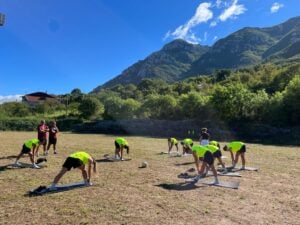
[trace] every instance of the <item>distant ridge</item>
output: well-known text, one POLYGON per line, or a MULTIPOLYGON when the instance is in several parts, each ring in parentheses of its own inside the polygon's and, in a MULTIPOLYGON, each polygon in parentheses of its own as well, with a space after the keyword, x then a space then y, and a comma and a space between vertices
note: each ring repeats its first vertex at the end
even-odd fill
POLYGON ((167 44, 160 50, 151 54, 143 60, 139 61, 123 71, 122 73, 106 83, 95 88, 92 92, 98 92, 101 88, 110 87, 119 84, 138 84, 142 79, 146 78, 161 79, 169 83, 181 80, 190 77, 198 75, 207 75, 218 69, 234 69, 258 64, 269 61, 282 62, 290 60, 300 60, 300 15, 276 26, 265 28, 256 28, 246 27, 237 31, 218 41, 211 47, 192 44, 180 39, 175 40, 167 44))

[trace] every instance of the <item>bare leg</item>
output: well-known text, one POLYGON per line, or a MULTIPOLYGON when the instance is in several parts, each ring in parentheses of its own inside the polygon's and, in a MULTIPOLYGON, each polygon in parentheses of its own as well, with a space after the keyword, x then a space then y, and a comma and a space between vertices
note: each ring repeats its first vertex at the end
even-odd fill
POLYGON ((54 179, 53 184, 56 185, 61 178, 68 170, 67 168, 63 167, 61 170, 54 179))
POLYGON ((221 164, 224 169, 225 167, 225 165, 222 160, 221 157, 216 158, 218 159, 219 163, 220 164, 221 164))
POLYGON ((240 152, 236 152, 234 164, 237 165, 239 158, 239 157, 241 153, 240 152))
POLYGON ((87 174, 87 170, 86 172, 85 167, 84 165, 80 166, 79 168, 82 172, 82 176, 84 181, 87 182, 87 176, 88 178, 87 174))
POLYGON ((242 166, 244 169, 246 161, 245 158, 245 154, 243 151, 241 154, 242 166))
POLYGON ((19 159, 20 159, 23 154, 21 151, 17 157, 15 162, 17 163, 19 159))
POLYGON ((27 154, 29 154, 30 160, 33 165, 34 163, 34 153, 30 152, 27 154))
POLYGON ((215 178, 215 180, 214 184, 217 184, 218 183, 217 172, 214 166, 214 165, 213 163, 210 167, 212 171, 215 178))

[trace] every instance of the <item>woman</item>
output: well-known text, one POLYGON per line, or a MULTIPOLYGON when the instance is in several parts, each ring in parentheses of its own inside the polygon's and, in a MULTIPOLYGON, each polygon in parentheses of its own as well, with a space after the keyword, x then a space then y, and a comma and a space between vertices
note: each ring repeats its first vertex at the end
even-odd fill
POLYGON ((59 131, 58 126, 57 128, 56 123, 57 122, 53 121, 50 123, 49 130, 49 140, 46 153, 47 155, 51 145, 53 145, 54 154, 57 154, 56 148, 57 140, 57 134, 59 131))
POLYGON ((199 177, 198 175, 195 179, 195 181, 198 181, 204 174, 205 176, 205 171, 209 171, 209 169, 211 169, 215 178, 215 180, 213 184, 218 184, 219 182, 217 176, 217 172, 214 166, 214 158, 212 153, 206 146, 196 145, 191 148, 195 162, 197 171, 198 171, 199 177), (200 160, 201 157, 202 161, 201 168, 199 162, 200 160))
POLYGON ((175 145, 175 146, 177 150, 178 153, 178 142, 176 138, 168 138, 168 153, 169 155, 171 151, 174 145, 175 145))
POLYGON ((92 185, 91 181, 92 169, 92 165, 93 167, 93 172, 96 173, 96 162, 94 158, 92 157, 87 153, 83 151, 78 151, 68 156, 63 165, 61 170, 54 179, 53 183, 52 184, 49 188, 51 189, 49 190, 55 190, 58 182, 66 172, 71 170, 72 167, 80 169, 82 173, 82 176, 86 185, 92 185), (87 169, 86 171, 86 164, 88 168, 87 169))
POLYGON ((34 158, 35 150, 39 144, 39 140, 35 138, 36 139, 32 139, 28 140, 23 144, 22 149, 20 153, 17 157, 15 163, 15 165, 19 166, 23 165, 18 162, 18 161, 21 157, 24 154, 28 154, 30 158, 31 163, 33 168, 39 169, 40 167, 35 164, 34 162, 34 158))
POLYGON ((209 144, 210 134, 208 132, 207 128, 203 128, 201 129, 200 140, 199 138, 200 145, 203 145, 204 146, 209 144))
POLYGON ((129 153, 129 146, 127 140, 126 140, 123 138, 120 137, 115 139, 115 158, 118 159, 123 160, 123 149, 125 148, 128 155, 129 153))
POLYGON ((224 146, 223 150, 225 151, 229 151, 231 155, 233 169, 235 167, 238 162, 239 156, 241 156, 242 162, 242 168, 240 169, 244 169, 245 167, 246 160, 245 159, 246 145, 242 142, 238 141, 234 141, 230 143, 229 144, 224 146), (233 154, 233 153, 235 153, 235 158, 233 154))
POLYGON ((181 142, 182 147, 183 151, 183 155, 189 154, 190 152, 189 147, 192 147, 193 145, 193 140, 188 138, 187 138, 182 141, 181 142))

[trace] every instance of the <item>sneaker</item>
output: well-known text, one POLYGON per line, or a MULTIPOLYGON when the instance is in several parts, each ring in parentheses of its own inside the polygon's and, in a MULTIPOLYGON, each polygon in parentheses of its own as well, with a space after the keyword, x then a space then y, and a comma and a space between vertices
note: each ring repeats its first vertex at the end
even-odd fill
POLYGON ((20 166, 23 165, 19 162, 15 162, 14 166, 15 165, 16 166, 20 166))
POLYGON ((214 179, 216 180, 212 183, 214 185, 219 184, 219 183, 218 179, 214 179))
POLYGON ((40 169, 40 167, 38 165, 34 164, 31 166, 36 169, 40 169))
POLYGON ((54 154, 58 154, 57 151, 54 151, 54 154))
POLYGON ((197 176, 191 180, 194 182, 198 182, 201 177, 200 176, 197 176))
POLYGON ((115 155, 115 159, 119 160, 121 158, 117 155, 115 155))
POLYGON ((244 170, 245 170, 245 166, 243 166, 239 169, 244 170))

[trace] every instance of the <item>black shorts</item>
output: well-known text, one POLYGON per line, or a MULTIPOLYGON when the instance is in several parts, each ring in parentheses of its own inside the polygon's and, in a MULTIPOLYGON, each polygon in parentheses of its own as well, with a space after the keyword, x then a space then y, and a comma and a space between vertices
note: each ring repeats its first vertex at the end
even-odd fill
POLYGON ((246 151, 246 146, 244 144, 238 152, 243 153, 247 152, 246 151))
POLYGON ((214 158, 219 158, 223 155, 222 154, 220 150, 217 150, 217 151, 213 153, 214 158))
POLYGON ((71 170, 72 166, 74 168, 77 168, 83 165, 83 163, 80 159, 69 157, 65 160, 65 161, 63 165, 64 168, 67 168, 68 171, 71 170))
POLYGON ((46 145, 47 143, 47 139, 42 137, 37 139, 39 140, 39 145, 46 145))
POLYGON ((115 140, 115 147, 118 149, 122 148, 121 147, 115 140))
POLYGON ((26 144, 24 144, 21 151, 23 154, 27 154, 31 152, 31 149, 26 146, 24 145, 26 144))
POLYGON ((51 144, 56 145, 57 141, 57 138, 49 138, 49 144, 51 144))
POLYGON ((213 165, 214 163, 214 159, 213 154, 209 151, 207 151, 204 156, 203 161, 204 162, 205 162, 210 165, 213 165))

